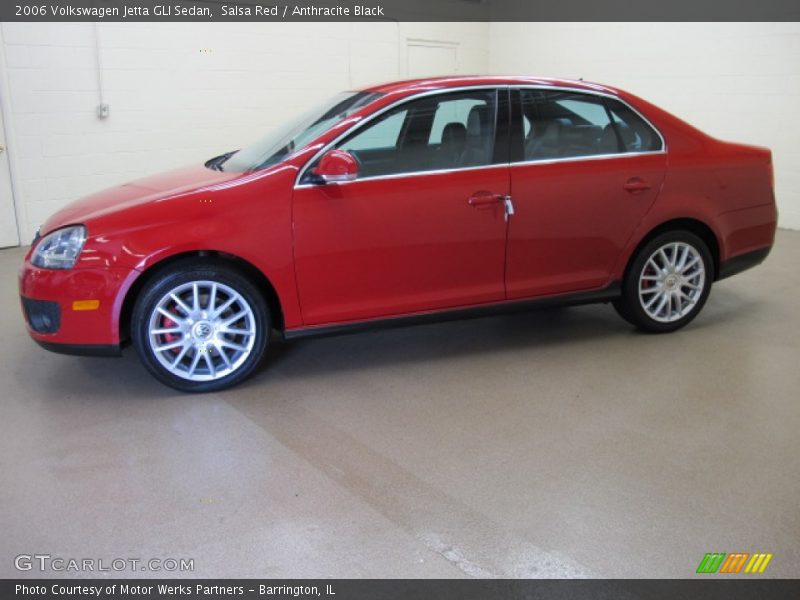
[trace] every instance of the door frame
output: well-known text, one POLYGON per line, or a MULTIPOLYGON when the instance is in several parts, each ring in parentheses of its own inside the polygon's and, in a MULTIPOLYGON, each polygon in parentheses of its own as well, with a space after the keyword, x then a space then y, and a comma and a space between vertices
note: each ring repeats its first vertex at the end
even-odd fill
POLYGON ((3 29, 4 23, 0 23, 0 121, 3 127, 6 145, 5 154, 8 162, 9 174, 12 193, 12 206, 17 236, 17 246, 22 245, 22 234, 25 224, 22 218, 23 212, 21 204, 20 182, 19 167, 13 150, 16 146, 16 138, 13 126, 11 104, 9 96, 10 92, 3 29))
MULTIPOLYGON (((504 163, 509 167, 510 135, 513 116, 511 112, 510 84, 476 84, 469 85, 439 88, 420 92, 415 92, 407 95, 376 110, 333 138, 326 142, 299 168, 295 178, 294 189, 309 187, 317 184, 301 183, 306 172, 319 158, 347 137, 354 134, 385 113, 405 103, 426 97, 459 92, 487 89, 497 90, 498 107, 497 120, 499 124, 503 118, 507 128, 503 131, 496 131, 494 151, 497 152, 499 146, 503 148, 502 160, 494 164, 504 163), (504 99, 502 93, 506 94, 504 99)), ((397 175, 380 176, 386 178, 419 174, 429 174, 436 171, 422 171, 397 175)), ((454 169, 445 169, 440 171, 452 172, 477 169, 486 167, 465 167, 454 169)), ((356 182, 342 182, 336 185, 345 185, 356 182)))

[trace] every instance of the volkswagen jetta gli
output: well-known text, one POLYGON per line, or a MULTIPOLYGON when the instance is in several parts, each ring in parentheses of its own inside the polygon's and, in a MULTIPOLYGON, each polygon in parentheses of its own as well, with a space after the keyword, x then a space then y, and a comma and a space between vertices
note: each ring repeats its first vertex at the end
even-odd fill
POLYGON ((555 303, 611 302, 624 319, 650 333, 674 331, 694 319, 707 299, 712 283, 763 261, 773 244, 777 220, 770 150, 716 140, 653 105, 621 90, 584 82, 518 77, 461 77, 391 83, 340 95, 251 145, 188 168, 128 183, 79 200, 50 217, 36 237, 20 274, 21 303, 31 337, 44 347, 59 352, 116 356, 129 339, 146 367, 161 381, 186 392, 216 390, 236 384, 253 372, 264 354, 273 329, 290 338, 434 318, 470 316, 555 303))

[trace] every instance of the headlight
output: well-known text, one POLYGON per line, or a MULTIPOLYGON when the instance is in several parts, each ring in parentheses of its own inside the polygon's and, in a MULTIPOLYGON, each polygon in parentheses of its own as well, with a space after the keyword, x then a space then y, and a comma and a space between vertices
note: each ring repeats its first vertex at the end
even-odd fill
POLYGON ((86 239, 86 228, 81 225, 64 227, 45 236, 40 240, 33 253, 31 261, 35 266, 53 269, 69 269, 73 267, 82 249, 86 239))

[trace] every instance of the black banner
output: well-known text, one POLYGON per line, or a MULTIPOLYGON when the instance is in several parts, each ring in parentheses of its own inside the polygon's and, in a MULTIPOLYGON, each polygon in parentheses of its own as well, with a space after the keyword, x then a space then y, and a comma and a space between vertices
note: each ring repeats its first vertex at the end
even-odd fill
POLYGON ((800 3, 796 0, 636 0, 318 0, 231 0, 3 0, 0 4, 0 21, 219 21, 223 22, 242 21, 367 21, 378 20, 401 21, 736 21, 800 21, 800 3))
POLYGON ((115 580, 108 579, 92 580, 4 580, 0 586, 0 597, 6 600, 13 598, 30 598, 60 600, 72 600, 92 598, 103 600, 154 599, 168 599, 181 598, 189 600, 230 599, 279 599, 286 600, 320 598, 327 600, 531 600, 750 600, 797 599, 800 595, 800 580, 736 579, 712 576, 707 579, 675 580, 363 580, 115 580))

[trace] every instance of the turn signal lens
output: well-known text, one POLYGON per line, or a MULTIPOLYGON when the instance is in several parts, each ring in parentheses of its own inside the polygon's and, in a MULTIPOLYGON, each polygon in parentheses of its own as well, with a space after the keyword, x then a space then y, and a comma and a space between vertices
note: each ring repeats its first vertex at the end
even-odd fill
POLYGON ((77 300, 72 302, 72 311, 86 311, 97 310, 100 305, 100 300, 77 300))

